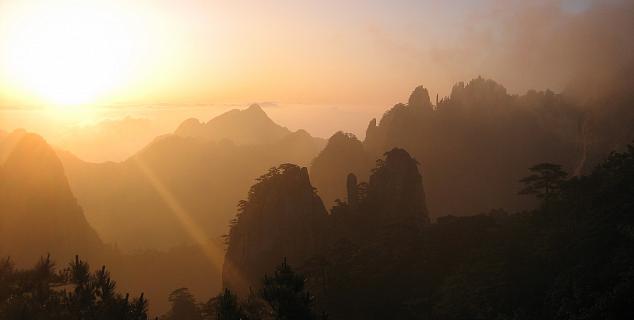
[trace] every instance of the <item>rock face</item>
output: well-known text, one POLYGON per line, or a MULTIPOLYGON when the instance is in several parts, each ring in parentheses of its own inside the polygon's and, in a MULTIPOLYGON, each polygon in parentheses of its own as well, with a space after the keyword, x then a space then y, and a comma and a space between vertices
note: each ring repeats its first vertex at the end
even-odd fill
POLYGON ((418 162, 403 149, 395 148, 390 151, 386 152, 384 161, 380 161, 370 177, 365 204, 365 210, 369 211, 372 219, 376 219, 379 225, 383 227, 397 226, 401 228, 412 228, 417 231, 422 230, 423 226, 429 223, 429 215, 426 203, 422 177, 418 169, 418 162))
POLYGON ((346 178, 348 174, 353 173, 362 180, 367 180, 371 163, 370 158, 365 151, 362 143, 353 135, 348 133, 336 132, 328 141, 326 146, 313 161, 310 170, 313 181, 317 189, 327 208, 331 207, 336 199, 345 199, 346 193, 346 178))
POLYGON ((426 170, 427 192, 431 212, 438 215, 452 214, 459 215, 481 212, 500 207, 517 210, 531 206, 533 200, 517 195, 518 182, 528 166, 545 161, 559 163, 570 169, 578 156, 577 141, 574 137, 578 114, 568 106, 561 97, 545 94, 528 97, 510 96, 505 88, 491 80, 479 78, 466 84, 460 83, 454 86, 449 97, 440 101, 436 109, 413 107, 429 100, 422 89, 415 89, 408 105, 397 105, 384 114, 378 125, 367 132, 364 146, 369 154, 380 154, 395 147, 404 148, 423 164, 426 170))
POLYGON ((223 271, 223 285, 241 294, 248 294, 250 288, 258 288, 264 274, 272 272, 275 266, 286 258, 291 265, 299 265, 319 250, 322 244, 320 234, 324 229, 327 213, 319 197, 310 183, 307 169, 289 164, 272 169, 266 174, 261 176, 249 192, 248 200, 240 202, 237 217, 233 222, 228 237, 228 244, 223 271))
POLYGON ((43 255, 50 253, 59 259, 70 259, 74 254, 90 255, 101 247, 101 243, 95 232, 88 224, 70 189, 61 163, 52 149, 41 137, 30 133, 16 132, 20 140, 14 145, 0 171, 0 256, 10 255, 19 263, 29 263, 43 255))
POLYGON ((418 169, 420 164, 403 149, 395 148, 385 154, 385 158, 378 161, 369 178, 369 183, 362 182, 358 183, 355 174, 349 174, 347 178, 347 201, 338 201, 331 211, 330 221, 333 228, 329 233, 329 240, 345 239, 353 241, 358 245, 363 246, 374 243, 383 245, 391 250, 400 246, 404 236, 409 237, 416 237, 421 235, 426 225, 430 223, 422 177, 418 169))
POLYGON ((421 235, 429 221, 421 175, 418 170, 418 163, 404 149, 393 149, 385 154, 385 160, 378 161, 368 183, 358 183, 355 174, 349 174, 346 181, 340 181, 348 193, 347 202, 339 200, 329 216, 310 183, 307 169, 288 164, 272 169, 251 188, 248 200, 241 202, 227 238, 228 245, 223 272, 223 284, 241 294, 247 294, 250 288, 257 289, 264 275, 286 257, 291 265, 301 267, 328 255, 328 250, 342 241, 352 242, 356 246, 368 248, 380 248, 385 251, 395 252, 408 241, 421 235))
POLYGON ((346 183, 347 193, 347 202, 353 212, 358 209, 359 201, 359 191, 357 178, 355 174, 351 173, 347 177, 346 183))
POLYGON ((428 111, 432 111, 433 107, 430 100, 429 94, 427 89, 422 86, 417 86, 411 94, 408 101, 408 106, 414 108, 419 108, 428 111))

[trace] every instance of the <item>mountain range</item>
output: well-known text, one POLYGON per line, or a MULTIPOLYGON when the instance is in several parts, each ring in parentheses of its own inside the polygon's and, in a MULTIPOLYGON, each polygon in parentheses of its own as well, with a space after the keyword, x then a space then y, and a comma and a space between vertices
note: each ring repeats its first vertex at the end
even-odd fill
MULTIPOLYGON (((438 218, 433 240, 460 246, 440 234, 456 216, 471 215, 483 212, 520 211, 535 207, 536 200, 518 195, 520 180, 536 162, 560 163, 573 177, 582 177, 615 150, 622 150, 634 137, 634 99, 627 86, 613 87, 621 90, 583 95, 572 90, 560 93, 530 91, 523 95, 513 95, 495 81, 479 78, 455 85, 450 96, 432 102, 425 87, 417 87, 406 102, 389 109, 379 121, 371 119, 364 139, 339 131, 326 141, 301 130, 293 132, 273 122, 256 104, 243 110, 233 110, 204 123, 188 119, 171 134, 161 136, 122 162, 90 163, 66 151, 55 150, 40 136, 20 130, 9 133, 0 131, 0 256, 9 255, 22 266, 50 253, 62 262, 77 254, 97 263, 107 263, 111 272, 128 285, 123 288, 137 294, 143 289, 154 302, 153 310, 164 311, 168 304, 161 299, 173 288, 186 285, 197 294, 207 295, 220 289, 224 251, 221 236, 230 241, 223 275, 226 284, 243 292, 284 256, 319 274, 320 262, 311 260, 311 255, 335 250, 333 258, 345 270, 369 267, 377 241, 386 243, 405 237, 408 229, 416 234, 438 218), (360 249, 338 240, 343 237, 355 243, 372 243, 349 265, 345 254, 360 249), (268 187, 257 189, 266 179, 268 187), (244 215, 236 221, 236 212, 244 215)), ((465 218, 448 230, 458 235, 463 223, 480 229, 480 218, 465 218)), ((400 253, 389 248, 385 261, 400 253)), ((495 227, 498 218, 482 218, 495 227)), ((441 259, 450 259, 443 251, 435 252, 441 259)), ((337 296, 330 296, 335 309, 337 296)), ((345 281, 336 284, 348 289, 345 281)))
POLYGON ((219 239, 226 231, 227 225, 244 193, 261 172, 280 163, 297 163, 307 165, 323 147, 326 141, 311 136, 304 130, 292 132, 272 122, 258 105, 254 105, 244 110, 232 110, 213 119, 203 125, 197 120, 186 120, 174 133, 158 137, 150 144, 123 162, 88 163, 67 152, 58 152, 67 171, 71 186, 80 203, 85 209, 87 217, 104 241, 117 244, 120 249, 130 251, 148 249, 167 249, 176 244, 188 244, 193 242, 191 231, 182 223, 189 221, 200 228, 209 239, 219 239))
POLYGON ((634 137, 634 122, 633 95, 626 90, 598 93, 582 99, 567 92, 559 93, 530 91, 523 95, 511 95, 499 84, 489 79, 477 78, 467 83, 459 83, 454 86, 450 95, 432 104, 427 90, 423 87, 415 88, 407 103, 398 103, 386 112, 379 121, 371 120, 367 128, 365 140, 361 141, 349 134, 338 133, 330 139, 328 144, 312 163, 311 175, 328 208, 335 199, 345 197, 344 183, 349 172, 353 172, 363 181, 367 181, 373 161, 392 148, 397 147, 407 150, 419 161, 424 171, 428 204, 431 216, 463 215, 503 208, 510 210, 524 210, 534 205, 533 200, 518 196, 519 182, 527 168, 538 162, 550 162, 560 164, 575 176, 589 171, 613 150, 622 150, 634 137))

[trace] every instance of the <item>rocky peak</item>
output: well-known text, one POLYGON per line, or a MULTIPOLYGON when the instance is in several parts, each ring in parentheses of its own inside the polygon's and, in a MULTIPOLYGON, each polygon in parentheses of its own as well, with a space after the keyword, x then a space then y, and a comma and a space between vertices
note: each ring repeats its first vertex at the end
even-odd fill
POLYGON ((7 182, 15 183, 14 188, 35 188, 38 193, 48 192, 63 193, 70 193, 62 165, 53 149, 40 136, 29 133, 25 133, 12 149, 5 163, 6 176, 7 182))
POLYGON ((0 165, 2 165, 7 159, 14 149, 18 142, 20 142, 22 138, 27 132, 22 129, 17 129, 12 132, 1 136, 0 137, 0 165))
POLYGON ((175 132, 176 135, 187 137, 194 137, 214 141, 220 141, 224 139, 230 140, 239 145, 268 144, 276 142, 291 133, 288 129, 277 124, 271 120, 259 105, 254 104, 247 108, 242 110, 235 109, 224 113, 212 119, 203 125, 197 119, 190 119, 181 124, 175 132))
POLYGON ((266 115, 266 114, 262 108, 259 104, 252 104, 245 110, 248 112, 262 114, 266 115))
POLYGON ((430 110, 430 112, 433 108, 430 99, 429 94, 427 89, 422 86, 417 86, 411 94, 408 101, 408 106, 414 108, 421 108, 425 110, 430 110))
POLYGON ((362 143, 352 134, 340 132, 336 132, 328 141, 327 145, 313 161, 311 168, 311 176, 325 203, 329 207, 334 203, 335 199, 344 199, 346 195, 346 177, 349 173, 353 173, 363 180, 367 179, 369 171, 369 158, 362 143))
POLYGON ((423 186, 422 177, 418 169, 418 162, 403 149, 395 148, 385 153, 385 160, 379 160, 376 167, 370 177, 367 198, 369 210, 374 211, 373 215, 379 220, 382 225, 406 224, 411 227, 420 228, 429 221, 423 186))
POLYGON ((490 79, 479 77, 470 81, 465 86, 465 82, 460 82, 453 86, 450 95, 449 104, 456 106, 471 108, 484 109, 506 104, 509 102, 512 97, 508 94, 505 87, 490 79))
POLYGON ((223 284, 242 294, 248 293, 250 287, 259 287, 261 276, 270 271, 286 257, 291 264, 299 264, 316 252, 320 246, 321 241, 320 232, 325 224, 327 213, 310 182, 307 169, 291 164, 285 164, 270 170, 259 178, 257 183, 250 190, 246 201, 240 202, 237 217, 233 222, 228 237, 228 245, 223 272, 223 284))
POLYGON ((86 220, 70 189, 62 164, 54 151, 41 136, 25 132, 12 149, 3 166, 3 173, 0 177, 0 256, 10 254, 20 262, 30 261, 49 252, 58 256, 67 257, 77 254, 93 254, 101 247, 101 242, 86 220), (8 242, 11 246, 3 247, 8 242))

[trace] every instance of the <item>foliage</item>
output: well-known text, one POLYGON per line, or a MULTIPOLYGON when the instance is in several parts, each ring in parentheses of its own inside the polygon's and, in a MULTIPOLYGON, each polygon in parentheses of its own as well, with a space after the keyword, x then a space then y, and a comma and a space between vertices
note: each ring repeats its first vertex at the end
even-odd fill
POLYGON ((209 300, 203 307, 203 316, 205 319, 228 320, 236 320, 245 319, 246 317, 239 303, 237 296, 228 289, 226 288, 223 292, 216 297, 209 300))
POLYGON ((309 292, 305 290, 305 279, 303 275, 297 273, 289 266, 285 260, 282 264, 278 266, 272 276, 265 275, 263 286, 261 293, 262 298, 268 303, 272 310, 273 315, 275 320, 283 320, 304 319, 308 320, 317 318, 312 309, 314 298, 309 292))
POLYGON ((202 313, 194 297, 187 288, 179 288, 170 293, 168 299, 171 304, 171 310, 161 319, 168 320, 202 320, 202 313))
POLYGON ((57 272, 55 268, 55 264, 49 257, 41 259, 31 270, 16 270, 9 259, 4 259, 0 265, 0 319, 109 319, 123 319, 138 320, 147 319, 147 313, 148 303, 142 294, 137 298, 130 299, 129 294, 124 296, 116 292, 116 283, 111 279, 108 271, 103 267, 92 274, 88 264, 77 257, 64 270, 57 272))
MULTIPOLYGON (((334 318, 349 319, 418 319, 422 318, 445 319, 628 319, 634 317, 631 306, 634 295, 634 165, 634 147, 630 146, 623 152, 614 152, 588 175, 568 178, 559 165, 543 164, 532 167, 533 177, 526 180, 531 193, 538 195, 544 203, 533 211, 509 214, 500 209, 465 217, 446 216, 425 227, 422 233, 412 237, 401 229, 392 235, 394 241, 384 242, 379 238, 368 236, 353 236, 353 230, 357 230, 361 220, 372 209, 362 207, 358 219, 339 219, 333 215, 334 223, 349 223, 342 233, 325 232, 332 240, 329 250, 318 256, 324 259, 317 267, 309 259, 305 266, 308 287, 315 295, 320 307, 327 308, 334 318)), ((386 163, 381 161, 376 172, 384 170, 386 163)), ((370 193, 369 197, 380 196, 370 193)))
POLYGON ((520 180, 525 186, 518 194, 531 194, 536 196, 541 199, 551 199, 553 196, 558 194, 568 174, 564 171, 562 169, 561 165, 546 163, 541 163, 534 166, 529 169, 529 170, 534 173, 520 180))

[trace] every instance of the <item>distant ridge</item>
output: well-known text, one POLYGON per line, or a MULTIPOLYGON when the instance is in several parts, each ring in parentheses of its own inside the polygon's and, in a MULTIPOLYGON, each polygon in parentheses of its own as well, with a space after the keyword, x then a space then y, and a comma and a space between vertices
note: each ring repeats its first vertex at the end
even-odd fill
POLYGON ((310 168, 312 179, 327 207, 332 205, 337 198, 344 199, 345 193, 342 183, 351 171, 363 182, 369 174, 368 163, 392 148, 403 148, 420 162, 426 173, 426 191, 429 209, 433 216, 451 214, 459 216, 499 208, 524 211, 534 205, 533 199, 517 196, 518 182, 532 164, 546 161, 559 164, 575 175, 586 173, 613 150, 620 150, 634 138, 634 128, 631 124, 634 117, 632 92, 626 89, 597 96, 581 104, 568 94, 549 91, 529 91, 523 95, 510 95, 504 86, 492 80, 479 77, 467 82, 461 82, 454 85, 449 95, 432 104, 427 90, 421 86, 415 88, 406 103, 398 103, 384 113, 380 119, 372 119, 367 128, 365 138, 362 142, 339 133, 333 136, 310 168))
POLYGON ((86 213, 87 218, 95 227, 106 243, 116 242, 122 250, 153 249, 167 249, 178 243, 190 243, 191 239, 174 214, 174 202, 166 203, 165 192, 169 192, 169 197, 199 225, 210 238, 217 238, 226 232, 226 223, 234 212, 236 204, 261 171, 283 163, 295 163, 306 166, 323 148, 326 140, 313 137, 304 130, 291 131, 273 122, 257 104, 242 110, 231 110, 205 123, 195 119, 188 119, 181 124, 174 134, 161 135, 124 162, 89 163, 63 152, 58 153, 67 170, 71 186, 86 213))
POLYGON ((175 134, 184 137, 191 137, 202 138, 214 141, 229 140, 239 145, 268 144, 276 142, 292 132, 290 130, 273 122, 259 105, 253 104, 244 110, 234 109, 224 113, 204 123, 197 119, 191 118, 185 121, 176 129, 175 134))

